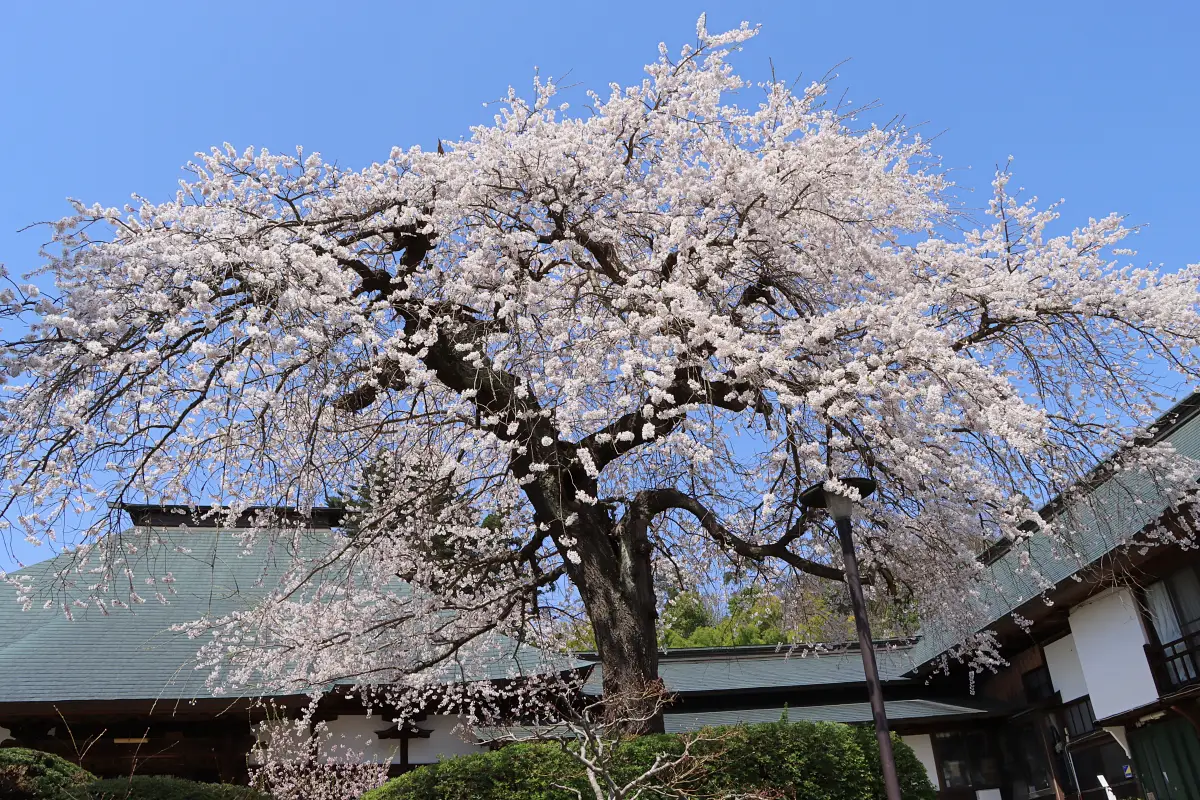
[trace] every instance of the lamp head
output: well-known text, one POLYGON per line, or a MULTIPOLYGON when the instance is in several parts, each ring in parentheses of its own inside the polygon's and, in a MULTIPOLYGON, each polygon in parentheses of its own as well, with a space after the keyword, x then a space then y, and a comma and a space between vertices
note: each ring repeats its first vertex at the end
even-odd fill
MULTIPOLYGON (((832 518, 836 521, 849 519, 852 514, 854 503, 847 495, 825 491, 823 482, 813 485, 803 492, 799 499, 801 504, 808 508, 817 508, 826 509, 832 518)), ((865 498, 874 492, 877 487, 876 482, 868 478, 850 477, 838 478, 839 482, 858 491, 860 498, 865 498)))

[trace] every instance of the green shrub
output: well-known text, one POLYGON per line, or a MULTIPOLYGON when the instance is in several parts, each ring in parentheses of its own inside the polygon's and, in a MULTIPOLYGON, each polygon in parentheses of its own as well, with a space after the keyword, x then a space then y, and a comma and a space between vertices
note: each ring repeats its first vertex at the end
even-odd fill
MULTIPOLYGON (((901 741, 893 734, 892 738, 894 754, 902 796, 907 800, 935 800, 937 793, 928 779, 926 770, 912 749, 901 741)), ((873 727, 855 727, 854 732, 867 759, 869 773, 873 782, 873 792, 875 797, 883 798, 885 795, 879 763, 878 743, 873 727)))
POLYGON ((267 796, 247 787, 222 784, 201 783, 168 776, 136 776, 98 780, 88 785, 87 800, 267 800, 267 796))
POLYGON ((267 796, 247 787, 200 783, 166 776, 135 776, 131 778, 99 779, 87 771, 61 757, 44 752, 20 748, 0 748, 0 798, 7 800, 269 800, 267 796))
POLYGON ((722 754, 715 765, 711 788, 723 792, 776 789, 806 800, 868 800, 873 796, 865 789, 871 782, 866 759, 850 726, 827 722, 817 723, 805 722, 795 723, 780 722, 736 727, 729 731, 722 754))
POLYGON ((21 748, 0 748, 0 796, 17 800, 79 800, 84 797, 85 787, 95 779, 89 772, 63 758, 49 753, 21 748))
MULTIPOLYGON (((704 736, 713 740, 697 744, 692 752, 705 759, 702 769, 689 780, 697 797, 761 791, 799 800, 882 800, 884 792, 873 730, 832 723, 780 722, 705 730, 704 736)), ((562 786, 578 789, 589 797, 582 768, 555 743, 510 744, 495 751, 449 759, 411 771, 364 795, 362 800, 572 800, 577 796, 562 786)), ((632 738, 619 746, 614 765, 615 776, 623 782, 649 769, 658 753, 680 753, 683 745, 679 736, 659 735, 632 738)), ((893 737, 903 800, 932 800, 936 796, 923 767, 908 746, 893 737)))
POLYGON ((363 800, 497 800, 574 800, 574 794, 553 787, 555 783, 577 783, 582 777, 582 771, 574 760, 555 745, 515 743, 491 752, 444 760, 409 772, 364 795, 363 800))

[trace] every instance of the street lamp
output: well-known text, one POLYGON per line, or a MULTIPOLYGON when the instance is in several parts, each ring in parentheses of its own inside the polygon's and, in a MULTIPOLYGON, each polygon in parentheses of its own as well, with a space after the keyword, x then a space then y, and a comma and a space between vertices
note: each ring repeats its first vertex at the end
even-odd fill
MULTIPOLYGON (((835 522, 840 541, 844 564, 844 570, 853 608, 862 661, 878 743, 882 771, 888 800, 901 800, 901 796, 873 643, 852 536, 852 516, 855 503, 845 494, 825 490, 823 483, 818 483, 805 491, 800 497, 801 504, 811 509, 825 509, 835 522)), ((844 477, 837 480, 843 485, 857 491, 861 499, 875 492, 876 482, 867 478, 844 477)))

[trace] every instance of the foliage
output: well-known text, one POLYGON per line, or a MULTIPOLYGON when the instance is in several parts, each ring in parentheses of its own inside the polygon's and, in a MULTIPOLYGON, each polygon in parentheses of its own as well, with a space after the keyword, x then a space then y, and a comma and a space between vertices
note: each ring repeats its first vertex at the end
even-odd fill
MULTIPOLYGON (((826 84, 746 83, 730 63, 756 30, 710 33, 701 18, 694 42, 674 52, 664 44, 639 83, 589 95, 584 110, 570 112, 553 81, 536 77, 530 99, 511 91, 493 120, 433 152, 401 148, 357 172, 310 152, 284 155, 227 146, 199 155, 175 198, 117 209, 81 204, 55 226, 38 273, 52 291, 16 282, 1 294, 0 393, 0 531, 44 542, 91 519, 54 578, 53 608, 122 609, 169 594, 173 553, 167 546, 125 547, 105 500, 136 500, 188 508, 215 502, 225 523, 253 506, 309 508, 328 496, 366 495, 347 536, 331 537, 328 553, 293 547, 298 532, 264 512, 240 536, 245 549, 291 567, 258 607, 194 624, 206 644, 199 658, 228 687, 263 682, 297 693, 338 681, 429 688, 446 667, 499 652, 495 633, 526 636, 550 616, 586 612, 609 688, 653 685, 657 587, 674 574, 688 591, 729 570, 778 589, 796 576, 844 579, 832 521, 799 501, 809 484, 863 501, 854 524, 863 572, 875 592, 896 595, 952 635, 977 630, 980 541, 1027 539, 1030 526, 1066 554, 1089 518, 1087 485, 1115 476, 1182 508, 1199 468, 1149 431, 1165 395, 1200 380, 1200 263, 1169 273, 1129 264, 1122 218, 1102 215, 1060 231, 1059 209, 1023 199, 1003 167, 977 219, 964 215, 929 143, 896 124, 877 125, 830 100, 826 84), (837 477, 874 476, 881 488, 864 500, 837 477), (1036 511, 1059 497, 1053 521, 1036 511)), ((703 636, 735 641, 775 638, 773 609, 703 636)), ((1193 536, 1184 524, 1152 529, 1138 545, 1193 536)), ((21 575, 7 578, 31 607, 35 588, 21 575)), ((1039 559, 1024 559, 1022 580, 1040 586, 1039 559)))
POLYGON ((632 800, 653 796, 685 796, 698 786, 710 761, 722 755, 712 746, 717 737, 703 733, 691 733, 680 736, 651 736, 631 739, 627 731, 642 729, 645 719, 631 719, 624 713, 637 708, 647 718, 662 715, 671 699, 660 683, 646 689, 636 689, 650 695, 640 698, 628 697, 629 690, 615 690, 562 710, 553 726, 537 726, 532 732, 536 740, 556 745, 582 769, 582 777, 575 782, 585 784, 590 791, 580 793, 592 800, 632 800), (622 711, 614 715, 613 708, 622 711))
MULTIPOLYGON (((794 643, 842 642, 855 640, 857 635, 849 595, 844 584, 821 581, 802 575, 790 580, 778 593, 783 603, 784 624, 794 643)), ((920 626, 916 607, 909 595, 896 596, 867 586, 867 607, 873 635, 875 639, 904 638, 916 635, 920 626)))
POLYGON ((796 797, 806 800, 842 800, 846 798, 869 800, 884 796, 872 794, 866 758, 849 726, 831 723, 780 723, 746 726, 740 730, 723 759, 717 789, 726 792, 753 789, 782 789, 794 792, 796 797))
POLYGON ((660 639, 663 646, 669 648, 788 644, 797 640, 784 628, 783 603, 780 598, 758 587, 748 587, 732 593, 728 601, 728 613, 718 617, 711 612, 702 597, 697 592, 682 592, 670 601, 662 616, 660 639))
POLYGON ((82 800, 84 790, 95 778, 87 771, 63 758, 49 753, 21 748, 0 748, 0 796, 22 800, 82 800))
POLYGON ((225 784, 209 784, 166 776, 136 776, 122 778, 98 779, 86 770, 58 756, 45 752, 21 748, 0 748, 0 797, 10 800, 270 800, 267 796, 250 788, 225 784))
MULTIPOLYGON (((740 793, 776 791, 778 796, 806 800, 877 800, 884 797, 882 778, 872 773, 879 761, 872 731, 832 723, 782 722, 712 729, 707 747, 719 749, 719 756, 707 761, 689 789, 695 797, 720 797, 740 793)), ((510 744, 492 752, 454 758, 413 770, 364 795, 364 800, 575 800, 574 788, 588 795, 579 763, 567 755, 560 744, 543 742, 534 744, 510 744)), ((672 734, 629 738, 619 746, 618 764, 621 777, 628 778, 647 769, 657 754, 681 752, 681 738, 672 734)), ((933 800, 935 795, 923 767, 907 745, 893 737, 904 800, 933 800)))
MULTIPOLYGON (((902 794, 905 798, 924 800, 933 800, 936 796, 925 769, 913 750, 893 735, 893 747, 898 776, 902 794)), ((873 727, 857 726, 852 730, 867 760, 873 795, 877 797, 885 797, 882 773, 879 767, 879 755, 877 738, 873 727)))
POLYGON ((556 783, 576 784, 582 782, 583 768, 557 745, 544 743, 515 743, 490 752, 452 758, 413 770, 364 795, 363 800, 433 800, 440 797, 446 800, 555 800, 572 796, 554 787, 556 783))
MULTIPOLYGON (((714 647, 758 645, 831 643, 853 641, 857 635, 851 606, 844 585, 797 576, 782 586, 770 590, 757 586, 749 586, 733 591, 723 605, 717 597, 694 590, 669 592, 658 622, 658 643, 663 648, 714 647)), ((919 622, 914 605, 903 599, 873 592, 868 598, 868 611, 874 637, 878 639, 911 637, 918 632, 919 622)), ((596 645, 591 625, 585 620, 575 620, 565 625, 564 647, 572 652, 595 652, 596 645)))
POLYGON ((270 800, 266 795, 247 787, 224 784, 213 784, 197 782, 169 776, 135 776, 97 780, 88 787, 86 800, 270 800))
MULTIPOLYGON (((774 591, 757 586, 748 586, 732 592, 726 601, 724 613, 715 612, 718 603, 696 591, 679 592, 669 599, 659 621, 659 643, 665 648, 711 647, 814 643, 852 641, 856 635, 852 610, 843 584, 812 580, 797 579, 774 591)), ((875 638, 914 636, 918 626, 914 609, 899 598, 875 595, 867 604, 875 638)))

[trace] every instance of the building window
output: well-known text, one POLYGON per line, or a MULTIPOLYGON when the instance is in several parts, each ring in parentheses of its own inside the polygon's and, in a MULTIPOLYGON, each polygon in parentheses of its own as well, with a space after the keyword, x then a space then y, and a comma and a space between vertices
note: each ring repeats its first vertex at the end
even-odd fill
POLYGON ((1048 668, 1043 665, 1022 674, 1022 681, 1027 701, 1032 704, 1037 704, 1052 698, 1055 692, 1048 668))
POLYGON ((1195 567, 1187 567, 1146 588, 1152 621, 1161 643, 1165 644, 1188 634, 1200 631, 1200 578, 1195 567))
POLYGON ((1045 743, 1041 732, 1045 722, 1031 720, 1013 727, 1008 730, 1006 739, 1009 767, 1013 781, 1012 797, 1017 798, 1032 798, 1055 795, 1054 771, 1048 758, 1045 743))
POLYGON ((1200 672, 1197 668, 1200 657, 1200 578, 1195 567, 1187 567, 1146 588, 1146 596, 1149 616, 1161 649, 1149 658, 1161 691, 1171 691, 1200 681, 1200 672))
POLYGON ((1085 697, 1063 706, 1062 713, 1064 726, 1070 738, 1079 738, 1095 730, 1095 716, 1089 698, 1085 697))
POLYGON ((1001 775, 999 753, 992 736, 989 731, 966 731, 962 732, 946 732, 934 734, 933 739, 935 753, 941 768, 944 789, 969 789, 976 790, 1001 787, 1001 775))

